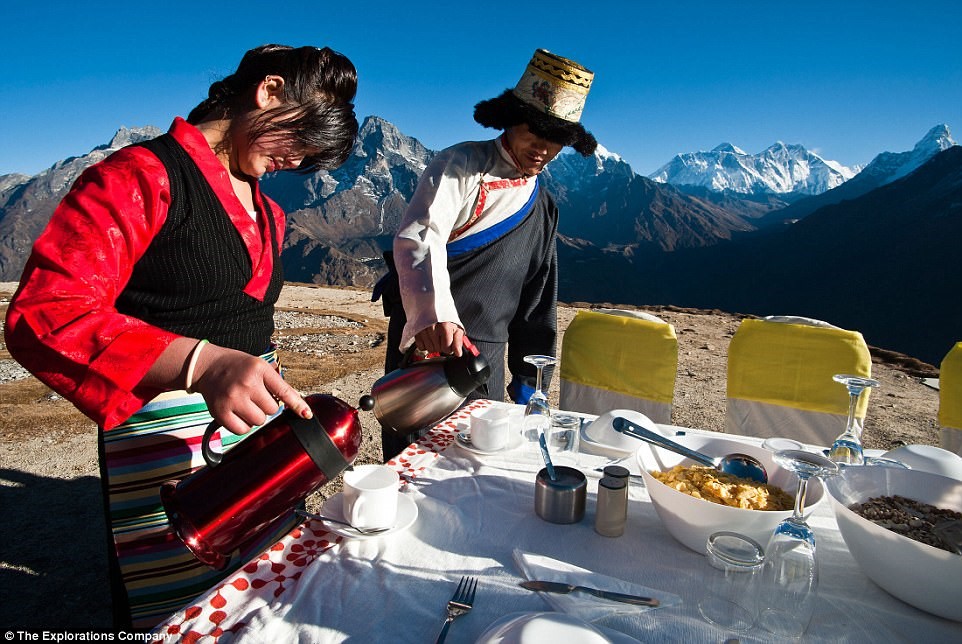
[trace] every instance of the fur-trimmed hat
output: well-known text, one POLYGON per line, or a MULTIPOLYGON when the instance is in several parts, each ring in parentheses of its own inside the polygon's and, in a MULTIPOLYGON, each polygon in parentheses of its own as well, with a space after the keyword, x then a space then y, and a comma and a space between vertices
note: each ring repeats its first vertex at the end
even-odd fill
POLYGON ((543 49, 537 49, 516 86, 513 90, 509 89, 496 98, 480 102, 475 106, 474 119, 483 126, 503 130, 524 123, 538 136, 564 146, 570 146, 584 156, 590 156, 597 146, 597 141, 579 122, 594 74, 576 62, 551 53, 543 49))

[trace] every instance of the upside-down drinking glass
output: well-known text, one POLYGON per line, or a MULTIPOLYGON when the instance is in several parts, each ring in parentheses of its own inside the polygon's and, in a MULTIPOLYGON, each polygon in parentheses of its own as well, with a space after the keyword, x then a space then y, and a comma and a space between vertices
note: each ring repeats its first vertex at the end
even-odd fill
POLYGON ((876 380, 847 374, 836 374, 832 379, 846 386, 850 397, 848 416, 845 431, 835 439, 829 451, 829 458, 836 463, 858 465, 864 464, 863 448, 861 442, 861 436, 862 428, 856 417, 856 408, 860 395, 865 389, 878 386, 880 382, 876 380))
POLYGON ((553 356, 539 355, 529 355, 524 357, 524 361, 537 367, 536 389, 527 402, 524 415, 523 432, 527 447, 527 451, 540 454, 539 435, 544 432, 547 440, 551 425, 551 412, 547 397, 542 389, 544 367, 555 364, 556 360, 553 356))
POLYGON ((803 511, 808 480, 813 476, 829 476, 838 472, 838 464, 821 455, 799 450, 782 450, 774 453, 773 458, 779 465, 795 473, 799 480, 796 492, 793 515, 777 526, 765 549, 765 560, 758 588, 758 624, 777 635, 787 637, 798 637, 803 634, 813 616, 817 595, 818 574, 814 533, 804 519, 803 511))

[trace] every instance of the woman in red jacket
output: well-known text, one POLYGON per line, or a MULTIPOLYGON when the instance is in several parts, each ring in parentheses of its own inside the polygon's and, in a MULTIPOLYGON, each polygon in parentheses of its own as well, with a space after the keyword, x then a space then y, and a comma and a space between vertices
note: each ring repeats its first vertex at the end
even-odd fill
MULTIPOLYGON (((243 555, 224 571, 213 571, 196 561, 171 531, 158 496, 161 482, 182 477, 201 464, 198 442, 211 418, 235 436, 251 431, 285 405, 306 417, 311 413, 305 401, 280 375, 272 345, 273 309, 283 283, 280 258, 285 220, 281 208, 259 191, 258 181, 265 173, 291 169, 306 171, 338 167, 349 154, 358 130, 352 102, 356 91, 356 69, 346 57, 326 48, 267 45, 248 51, 233 74, 209 87, 209 97, 157 139, 123 149, 85 171, 59 206, 35 244, 7 315, 5 337, 9 351, 20 363, 100 425, 101 470, 111 539, 111 574, 117 627, 150 628, 245 562, 243 555)), ((253 556, 294 525, 287 516, 270 535, 251 545, 246 555, 253 556)))

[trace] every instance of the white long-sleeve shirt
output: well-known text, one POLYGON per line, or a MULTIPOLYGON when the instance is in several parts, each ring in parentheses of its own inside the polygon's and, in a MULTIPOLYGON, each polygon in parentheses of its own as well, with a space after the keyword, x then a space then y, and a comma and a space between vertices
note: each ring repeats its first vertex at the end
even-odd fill
POLYGON ((400 345, 401 351, 409 346, 417 332, 437 322, 452 322, 463 327, 450 290, 446 246, 449 241, 456 241, 484 231, 515 213, 529 200, 536 184, 535 177, 523 177, 502 142, 502 137, 489 141, 461 143, 441 151, 426 168, 402 220, 393 245, 395 266, 398 272, 401 295, 407 319, 400 345), (452 239, 452 232, 466 225, 477 212, 475 222, 452 239))

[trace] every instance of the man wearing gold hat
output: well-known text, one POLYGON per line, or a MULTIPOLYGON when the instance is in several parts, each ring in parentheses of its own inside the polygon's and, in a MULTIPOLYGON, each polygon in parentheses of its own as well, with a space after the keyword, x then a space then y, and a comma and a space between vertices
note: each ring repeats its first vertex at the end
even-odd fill
MULTIPOLYGON (((393 269, 376 290, 375 298, 383 291, 385 312, 391 316, 385 369, 388 373, 399 365, 404 351, 413 343, 423 352, 459 355, 472 342, 492 366, 489 381, 471 396, 502 400, 505 392, 505 353, 512 378, 507 390, 514 402, 525 402, 533 390, 534 368, 522 361, 526 354, 554 355, 556 342, 557 268, 556 240, 558 209, 537 175, 567 145, 586 157, 593 153, 598 143, 579 122, 594 74, 575 62, 538 48, 515 88, 475 105, 474 118, 481 125, 504 131, 494 141, 464 142, 441 151, 425 169, 393 241, 393 269)), ((399 436, 391 429, 382 430, 384 458, 388 461, 417 436, 399 436)))

